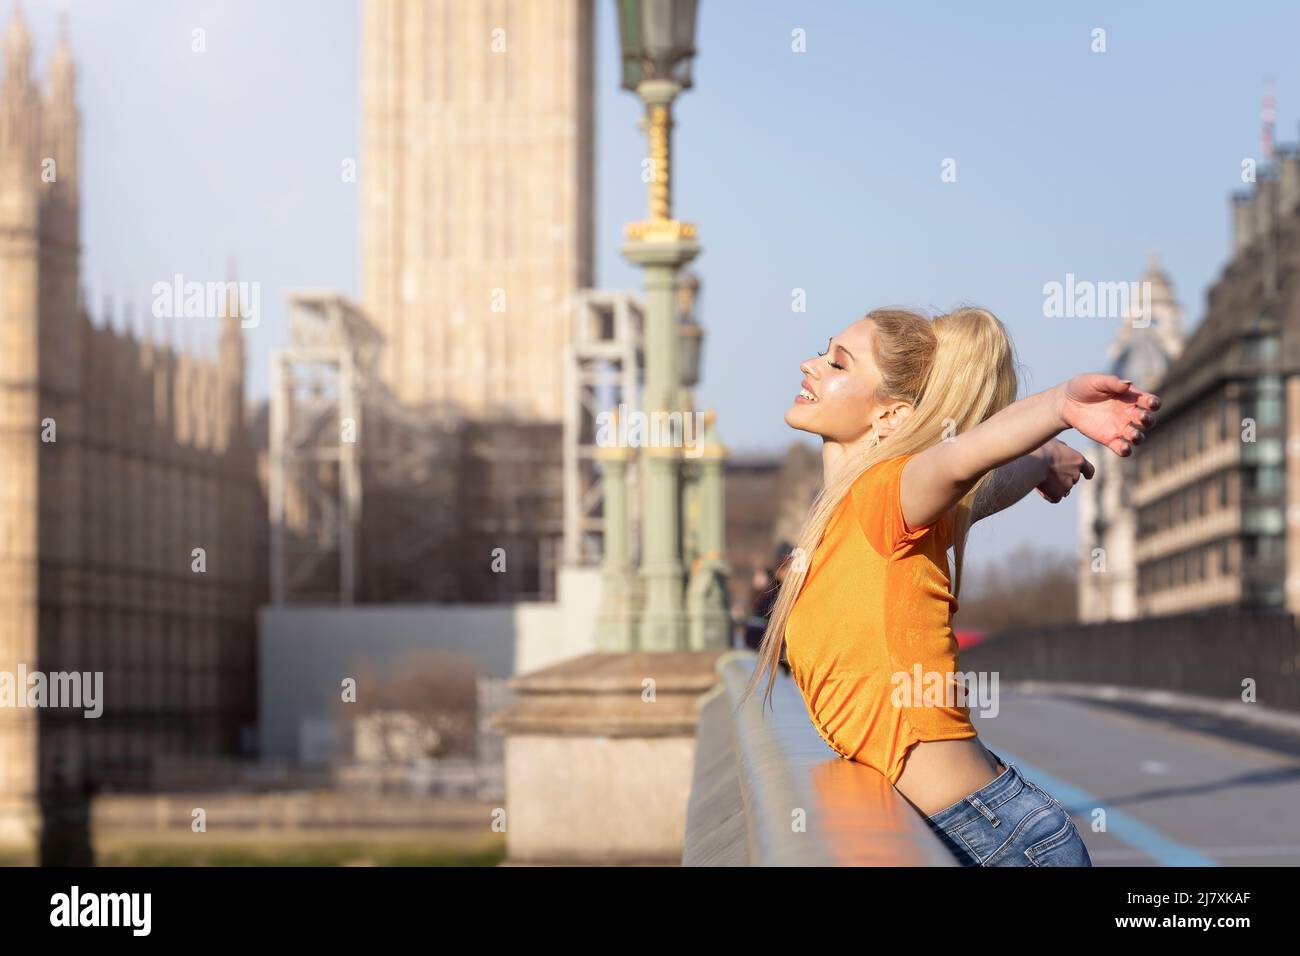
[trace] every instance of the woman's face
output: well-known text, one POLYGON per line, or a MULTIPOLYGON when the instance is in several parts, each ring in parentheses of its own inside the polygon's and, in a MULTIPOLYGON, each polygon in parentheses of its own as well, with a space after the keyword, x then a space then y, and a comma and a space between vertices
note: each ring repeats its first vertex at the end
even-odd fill
POLYGON ((850 444, 869 437, 875 421, 883 438, 902 418, 890 420, 888 413, 897 403, 887 408, 876 401, 876 392, 882 378, 874 359, 874 321, 865 318, 857 321, 829 340, 826 352, 804 361, 799 368, 804 374, 800 391, 785 414, 785 422, 791 426, 843 444, 850 444))

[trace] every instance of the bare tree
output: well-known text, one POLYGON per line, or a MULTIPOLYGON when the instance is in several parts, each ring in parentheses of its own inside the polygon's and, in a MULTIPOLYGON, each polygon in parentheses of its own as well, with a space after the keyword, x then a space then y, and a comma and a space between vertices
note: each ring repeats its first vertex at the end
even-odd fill
POLYGON ((399 657, 383 674, 367 663, 357 666, 357 701, 344 707, 345 715, 353 719, 365 718, 368 729, 377 739, 387 762, 407 762, 414 756, 433 758, 475 756, 477 740, 477 691, 481 665, 471 656, 432 650, 416 650, 399 657))
POLYGON ((976 629, 993 632, 1011 628, 1072 622, 1076 619, 1077 563, 1073 555, 1025 544, 1011 552, 1000 562, 975 571, 968 581, 963 581, 963 593, 958 600, 959 607, 954 619, 954 627, 976 629))

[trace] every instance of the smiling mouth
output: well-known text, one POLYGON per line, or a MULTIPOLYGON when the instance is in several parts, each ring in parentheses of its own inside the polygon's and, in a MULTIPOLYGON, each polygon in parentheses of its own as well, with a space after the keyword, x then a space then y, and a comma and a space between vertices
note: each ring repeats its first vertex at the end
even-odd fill
POLYGON ((815 403, 817 400, 816 396, 809 390, 805 387, 801 387, 800 391, 796 397, 796 400, 800 400, 811 403, 815 403))

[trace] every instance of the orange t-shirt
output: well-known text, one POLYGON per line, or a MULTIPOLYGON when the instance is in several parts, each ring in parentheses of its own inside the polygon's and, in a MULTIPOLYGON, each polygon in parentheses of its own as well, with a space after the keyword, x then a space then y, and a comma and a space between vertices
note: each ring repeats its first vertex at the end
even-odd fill
POLYGON ((786 624, 786 660, 818 732, 839 755, 874 767, 893 784, 901 775, 907 751, 916 742, 976 737, 967 705, 956 706, 957 643, 950 622, 958 600, 951 594, 947 550, 951 543, 955 508, 930 526, 909 530, 903 516, 899 491, 901 469, 911 455, 903 455, 875 463, 858 478, 831 519, 822 543, 813 554, 803 586, 786 624))

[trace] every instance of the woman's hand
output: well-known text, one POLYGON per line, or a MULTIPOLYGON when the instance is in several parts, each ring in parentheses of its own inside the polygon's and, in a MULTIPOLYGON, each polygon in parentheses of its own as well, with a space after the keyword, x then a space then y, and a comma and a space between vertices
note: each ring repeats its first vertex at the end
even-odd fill
POLYGON ((1095 471, 1093 464, 1077 451, 1055 438, 1050 440, 1030 454, 1043 462, 1047 473, 1046 478, 1036 486, 1040 495, 1050 502, 1057 503, 1067 496, 1073 486, 1082 476, 1091 480, 1095 471))
POLYGON ((1074 376, 1062 385, 1060 415, 1065 426, 1074 428, 1087 437, 1105 446, 1122 457, 1130 456, 1133 446, 1145 440, 1145 429, 1155 422, 1153 412, 1161 405, 1157 396, 1133 386, 1131 380, 1123 380, 1114 375, 1091 373, 1074 376))

